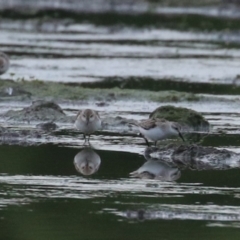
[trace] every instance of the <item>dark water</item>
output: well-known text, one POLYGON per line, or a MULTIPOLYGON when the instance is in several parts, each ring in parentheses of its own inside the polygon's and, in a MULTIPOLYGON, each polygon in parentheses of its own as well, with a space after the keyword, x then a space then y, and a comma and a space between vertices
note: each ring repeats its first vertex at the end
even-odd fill
POLYGON ((129 179, 129 173, 140 167, 146 161, 141 155, 122 152, 115 152, 99 150, 94 151, 102 158, 99 170, 91 176, 84 176, 78 173, 74 167, 73 158, 83 149, 60 147, 53 145, 47 145, 28 147, 2 145, 0 149, 1 153, 0 198, 0 213, 1 239, 44 239, 48 238, 57 239, 143 239, 150 237, 154 239, 188 239, 196 236, 207 239, 227 239, 230 235, 232 239, 238 239, 240 235, 238 230, 240 218, 239 197, 240 188, 237 180, 239 175, 239 169, 223 170, 199 171, 183 170, 179 179, 175 182, 155 181, 151 180, 129 179))
MULTIPOLYGON (((11 68, 0 78, 18 81, 27 80, 35 80, 61 82, 93 89, 132 89, 153 91, 170 90, 210 96, 212 100, 189 100, 166 102, 139 98, 125 101, 117 98, 102 106, 96 105, 96 100, 77 101, 58 101, 68 116, 74 115, 80 107, 92 107, 99 110, 101 117, 110 117, 121 116, 138 120, 147 117, 156 107, 168 104, 183 107, 188 107, 202 113, 211 124, 210 134, 202 140, 201 144, 239 153, 240 105, 239 93, 240 21, 239 1, 141 1, 51 1, 0 0, 0 51, 4 51, 11 56, 11 68)), ((58 123, 61 128, 52 135, 36 139, 29 136, 15 142, 1 138, 0 153, 0 239, 148 239, 240 239, 240 214, 239 159, 231 159, 219 165, 212 166, 211 170, 200 170, 184 169, 164 163, 160 164, 162 179, 145 179, 133 178, 129 175, 146 163, 143 153, 146 147, 144 141, 135 134, 114 127, 92 136, 91 141, 94 148, 91 153, 96 159, 91 170, 95 174, 85 175, 81 174, 80 158, 84 150, 82 144, 82 136, 69 124, 58 123)), ((0 115, 0 122, 2 126, 16 131, 34 129, 36 123, 8 121, 0 115)), ((20 109, 29 105, 30 101, 9 101, 5 100, 0 102, 0 114, 10 109, 20 109)))

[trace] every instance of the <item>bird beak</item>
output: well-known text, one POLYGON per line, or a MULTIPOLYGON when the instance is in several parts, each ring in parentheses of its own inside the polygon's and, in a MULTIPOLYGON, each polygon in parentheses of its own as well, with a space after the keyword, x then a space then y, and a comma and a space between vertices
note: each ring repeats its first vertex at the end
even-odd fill
POLYGON ((87 122, 86 122, 88 126, 89 122, 89 118, 87 118, 87 122))

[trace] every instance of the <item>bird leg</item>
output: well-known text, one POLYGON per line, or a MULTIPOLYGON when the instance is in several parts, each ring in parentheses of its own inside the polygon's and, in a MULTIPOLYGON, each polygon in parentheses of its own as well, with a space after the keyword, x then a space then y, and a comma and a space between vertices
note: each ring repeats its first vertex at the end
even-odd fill
POLYGON ((184 143, 185 141, 180 131, 178 131, 178 134, 180 138, 181 138, 184 143))
POLYGON ((88 144, 90 139, 90 134, 88 137, 88 144))
POLYGON ((87 141, 85 133, 84 135, 83 133, 84 141, 83 145, 85 145, 86 141, 87 141))
POLYGON ((150 145, 147 139, 144 137, 145 141, 148 146, 149 148, 150 146, 150 145))
POLYGON ((140 135, 143 139, 144 138, 145 141, 148 147, 150 147, 150 145, 147 139, 140 133, 140 135))

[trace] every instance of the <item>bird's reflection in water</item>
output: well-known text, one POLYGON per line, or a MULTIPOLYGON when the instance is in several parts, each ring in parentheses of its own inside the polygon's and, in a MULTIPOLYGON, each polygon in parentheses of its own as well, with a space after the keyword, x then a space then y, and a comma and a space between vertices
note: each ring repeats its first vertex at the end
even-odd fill
POLYGON ((82 174, 85 175, 91 175, 97 172, 99 168, 101 163, 101 159, 99 155, 91 148, 90 147, 86 147, 77 154, 74 158, 74 165, 77 171, 82 174))
POLYGON ((145 154, 146 155, 144 155, 147 161, 138 169, 135 171, 130 173, 130 176, 133 177, 144 179, 156 179, 164 181, 174 181, 180 178, 181 175, 181 171, 174 165, 163 161, 159 159, 153 159, 145 154))
POLYGON ((130 173, 130 176, 144 179, 156 179, 164 181, 174 181, 180 178, 181 174, 180 170, 176 167, 169 166, 168 164, 163 162, 159 160, 149 160, 143 164, 140 168, 135 171, 130 173))

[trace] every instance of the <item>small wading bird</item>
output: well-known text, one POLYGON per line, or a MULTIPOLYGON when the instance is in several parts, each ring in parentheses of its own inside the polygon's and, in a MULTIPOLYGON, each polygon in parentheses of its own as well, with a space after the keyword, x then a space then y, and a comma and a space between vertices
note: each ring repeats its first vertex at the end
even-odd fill
POLYGON ((75 122, 75 127, 83 133, 84 139, 84 144, 85 144, 87 140, 89 143, 90 136, 92 133, 100 129, 101 127, 101 120, 99 115, 98 112, 95 111, 90 109, 84 109, 86 110, 82 110, 77 114, 77 118, 75 122), (85 137, 88 136, 88 139, 85 137))
POLYGON ((0 75, 1 75, 6 72, 9 68, 10 64, 8 56, 4 53, 2 52, 0 52, 0 75))
POLYGON ((148 140, 154 141, 155 147, 156 145, 158 140, 161 140, 169 137, 178 135, 183 141, 185 141, 181 133, 181 125, 175 122, 171 122, 164 119, 146 119, 148 120, 143 120, 138 123, 131 123, 131 125, 133 125, 137 126, 139 130, 141 135, 145 140, 148 146, 149 146, 149 144, 148 140))

